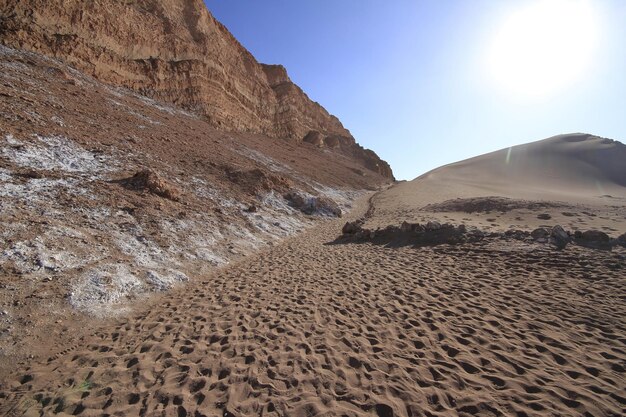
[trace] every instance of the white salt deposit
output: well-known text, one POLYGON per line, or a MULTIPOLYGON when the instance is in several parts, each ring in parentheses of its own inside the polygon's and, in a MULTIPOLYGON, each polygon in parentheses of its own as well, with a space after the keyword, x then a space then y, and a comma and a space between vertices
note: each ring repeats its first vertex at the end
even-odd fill
POLYGON ((117 305, 131 296, 142 293, 144 289, 144 283, 123 264, 104 264, 90 270, 80 277, 69 296, 69 301, 72 306, 76 308, 92 314, 102 316, 119 314, 126 310, 117 305))
POLYGON ((87 151, 74 142, 63 136, 46 136, 34 135, 34 141, 19 141, 10 135, 5 138, 5 142, 2 146, 2 155, 18 166, 39 170, 56 170, 74 173, 88 173, 98 177, 101 172, 111 171, 111 164, 104 163, 106 159, 101 155, 97 155, 87 151))

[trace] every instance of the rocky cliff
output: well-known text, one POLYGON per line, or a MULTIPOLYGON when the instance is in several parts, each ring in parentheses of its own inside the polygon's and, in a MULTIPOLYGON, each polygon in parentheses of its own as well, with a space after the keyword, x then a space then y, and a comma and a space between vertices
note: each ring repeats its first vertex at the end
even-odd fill
POLYGON ((326 146, 359 161, 363 166, 388 178, 393 178, 390 167, 374 153, 359 146, 337 118, 331 115, 290 80, 283 66, 260 64, 207 9, 202 0, 5 0, 0 5, 0 42, 11 47, 31 50, 62 59, 74 67, 107 83, 126 87, 158 100, 169 102, 204 115, 212 125, 225 130, 258 133, 273 137, 285 137, 299 142, 312 135, 321 137, 316 146, 326 146))

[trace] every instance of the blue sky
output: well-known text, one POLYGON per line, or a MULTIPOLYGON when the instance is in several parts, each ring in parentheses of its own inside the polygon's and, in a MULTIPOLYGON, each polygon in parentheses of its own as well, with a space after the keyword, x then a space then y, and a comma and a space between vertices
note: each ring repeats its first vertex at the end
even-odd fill
MULTIPOLYGON (((411 179, 438 166, 506 147, 569 132, 587 132, 626 142, 626 0, 557 0, 557 15, 550 15, 548 35, 562 33, 569 28, 559 26, 569 15, 570 3, 586 3, 581 21, 572 21, 573 34, 547 50, 541 61, 549 60, 550 65, 533 64, 530 68, 539 72, 538 92, 529 94, 530 87, 506 72, 518 70, 517 77, 525 77, 527 60, 522 60, 513 45, 523 48, 530 33, 543 33, 535 14, 522 13, 540 0, 499 1, 493 0, 452 1, 432 0, 319 0, 311 1, 275 0, 205 0, 209 9, 260 62, 285 65, 292 79, 312 98, 338 117, 362 145, 373 150, 390 163, 398 179, 411 179), (493 45, 503 38, 505 53, 513 51, 514 55, 505 57, 516 65, 516 70, 505 70, 506 85, 494 79, 494 59, 501 64, 504 59, 493 45), (510 33, 517 15, 523 28, 510 33), (549 78, 541 74, 551 68, 561 72, 549 78), (558 52, 569 48, 574 52, 562 59, 558 52), (586 49, 578 45, 590 38, 595 39, 586 49), (593 32, 586 33, 585 28, 594 26, 593 32)), ((533 50, 544 48, 542 40, 533 50)))

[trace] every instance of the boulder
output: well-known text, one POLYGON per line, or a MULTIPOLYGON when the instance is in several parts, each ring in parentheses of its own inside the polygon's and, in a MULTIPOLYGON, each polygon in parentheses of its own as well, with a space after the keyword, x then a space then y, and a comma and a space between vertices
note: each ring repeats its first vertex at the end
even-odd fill
POLYGON ((354 222, 347 222, 342 229, 342 239, 352 241, 373 241, 378 244, 410 245, 425 246, 444 244, 456 244, 479 241, 485 237, 485 234, 477 230, 468 231, 465 225, 456 226, 450 223, 442 224, 438 222, 430 222, 426 225, 404 222, 400 226, 390 225, 374 230, 363 228, 363 220, 358 220, 354 222))
POLYGON ((582 233, 579 239, 576 240, 576 243, 582 246, 594 249, 611 250, 612 246, 610 237, 604 232, 596 230, 589 230, 582 233))
POLYGON ((425 225, 425 229, 428 231, 433 231, 438 230, 441 228, 441 224, 439 222, 435 221, 430 221, 425 225))
POLYGON ((283 196, 288 202, 290 206, 308 215, 317 215, 337 217, 341 217, 343 213, 340 207, 332 200, 325 197, 313 196, 297 191, 291 191, 283 196))
POLYGON ((341 144, 341 142, 340 137, 336 136, 329 136, 325 138, 323 142, 326 147, 333 149, 339 148, 341 144))
POLYGON ((569 235, 560 225, 556 225, 551 229, 550 236, 550 242, 560 249, 564 249, 571 240, 571 238, 569 235))
POLYGON ((162 178, 155 172, 149 169, 145 169, 136 173, 132 177, 121 180, 120 183, 126 188, 138 191, 146 191, 164 198, 174 201, 180 201, 180 193, 178 189, 162 178))
POLYGON ((503 234, 506 236, 512 238, 516 240, 525 240, 529 235, 529 233, 525 231, 517 229, 509 229, 503 234))
POLYGON ((320 147, 324 147, 324 136, 318 131, 309 131, 309 133, 303 138, 303 142, 309 143, 315 146, 320 147))
POLYGON ((457 244, 469 241, 479 240, 481 237, 476 235, 466 234, 466 229, 463 225, 458 227, 448 223, 444 224, 443 225, 437 222, 429 222, 426 227, 416 233, 416 243, 424 245, 451 244, 457 244))
POLYGON ((360 231, 362 227, 363 223, 363 221, 359 220, 351 222, 347 222, 343 227, 342 230, 342 234, 347 235, 353 235, 360 231))
POLYGON ((583 232, 581 238, 586 241, 593 242, 608 242, 610 241, 610 237, 604 232, 596 230, 590 230, 583 232))
POLYGON ((550 236, 550 232, 547 229, 543 228, 536 228, 538 229, 534 229, 531 233, 531 236, 534 240, 539 241, 543 240, 544 241, 550 236))

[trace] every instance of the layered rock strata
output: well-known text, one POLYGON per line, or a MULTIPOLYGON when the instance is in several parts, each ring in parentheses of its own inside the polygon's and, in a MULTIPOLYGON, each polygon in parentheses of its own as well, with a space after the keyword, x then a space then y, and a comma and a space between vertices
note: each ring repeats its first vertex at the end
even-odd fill
POLYGON ((331 148, 359 161, 365 167, 389 178, 393 177, 390 167, 373 152, 359 146, 337 118, 331 115, 290 80, 284 66, 260 64, 207 9, 202 0, 96 0, 87 2, 79 0, 5 0, 0 5, 0 42, 11 47, 31 50, 62 59, 76 68, 105 82, 129 88, 155 99, 171 103, 202 114, 215 126, 225 130, 256 133, 300 141, 312 131, 317 131, 330 141, 342 144, 331 148))

